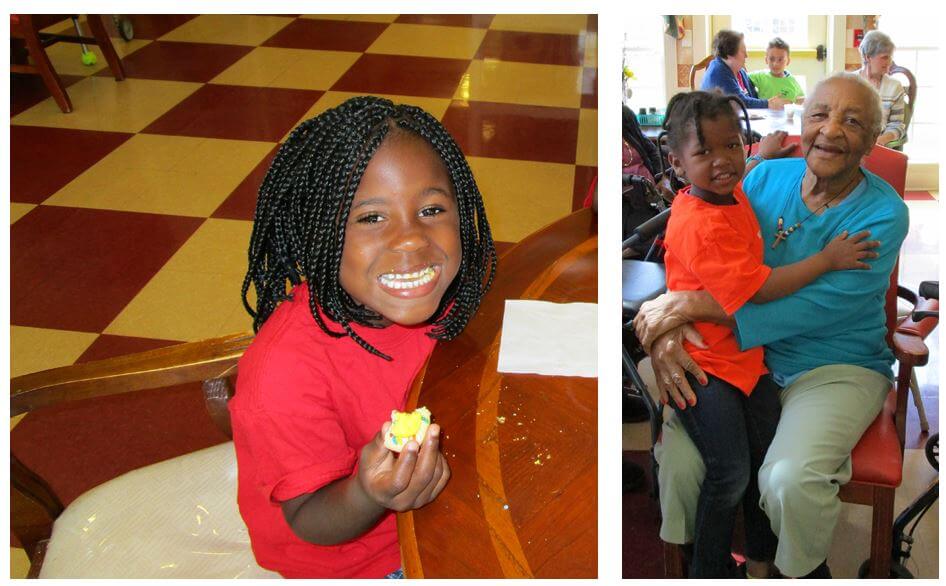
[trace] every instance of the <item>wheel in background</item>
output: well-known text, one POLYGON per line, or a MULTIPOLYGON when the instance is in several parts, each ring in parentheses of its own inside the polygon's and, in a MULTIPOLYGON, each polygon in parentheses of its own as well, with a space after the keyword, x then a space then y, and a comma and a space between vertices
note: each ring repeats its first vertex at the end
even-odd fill
MULTIPOLYGON (((912 579, 914 578, 913 574, 900 563, 892 563, 890 570, 889 578, 896 579, 912 579)), ((858 578, 866 578, 869 571, 869 560, 865 560, 861 565, 858 571, 858 578)))
POLYGON ((928 460, 933 468, 938 470, 938 433, 935 433, 928 438, 925 447, 925 453, 928 460))
POLYGON ((134 30, 132 22, 128 18, 117 15, 113 17, 117 30, 124 41, 131 41, 134 37, 134 30))

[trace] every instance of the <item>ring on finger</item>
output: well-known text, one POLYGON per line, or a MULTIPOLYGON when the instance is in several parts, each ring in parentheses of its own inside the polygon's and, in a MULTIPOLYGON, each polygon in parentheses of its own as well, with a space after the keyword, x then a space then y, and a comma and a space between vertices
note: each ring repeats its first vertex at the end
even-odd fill
POLYGON ((678 373, 674 373, 672 376, 672 380, 677 383, 680 383, 682 379, 681 375, 678 373))

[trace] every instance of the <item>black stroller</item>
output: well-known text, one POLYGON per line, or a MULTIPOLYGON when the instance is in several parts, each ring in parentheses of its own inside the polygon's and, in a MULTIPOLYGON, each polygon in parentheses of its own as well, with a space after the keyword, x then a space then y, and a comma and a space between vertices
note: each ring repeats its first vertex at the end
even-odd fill
MULTIPOLYGON (((652 298, 664 290, 663 280, 662 249, 659 237, 669 217, 669 204, 661 194, 655 182, 649 177, 628 173, 622 176, 622 225, 624 266, 639 266, 653 273, 658 285, 652 298)), ((634 366, 644 355, 638 343, 632 360, 627 354, 627 344, 634 345, 625 328, 623 418, 626 423, 647 420, 651 422, 652 434, 659 430, 659 415, 634 366)), ((659 183, 663 178, 666 165, 660 150, 643 135, 632 111, 625 105, 622 129, 623 138, 627 146, 640 154, 651 176, 659 183)), ((645 473, 638 465, 631 462, 625 462, 622 471, 624 491, 634 492, 641 484, 645 473)), ((628 314, 626 301, 622 323, 626 326, 634 314, 628 314)), ((673 191, 680 186, 672 181, 672 177, 665 184, 665 188, 673 191)), ((644 279, 632 276, 630 280, 638 286, 643 285, 644 279)), ((626 291, 629 276, 625 268, 624 277, 626 291)))

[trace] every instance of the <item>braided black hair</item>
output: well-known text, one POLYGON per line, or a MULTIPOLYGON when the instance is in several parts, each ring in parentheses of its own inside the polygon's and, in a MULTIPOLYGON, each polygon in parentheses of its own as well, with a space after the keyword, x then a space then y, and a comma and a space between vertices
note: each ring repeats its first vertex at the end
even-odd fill
POLYGON ((242 288, 243 305, 254 319, 253 328, 256 333, 281 301, 289 299, 288 285, 298 285, 304 280, 308 283, 310 312, 323 332, 336 338, 348 336, 366 350, 385 359, 391 359, 361 338, 353 329, 351 323, 377 328, 382 316, 355 301, 341 286, 339 279, 345 228, 354 196, 371 158, 390 132, 411 132, 426 141, 443 162, 451 179, 457 202, 462 253, 458 274, 445 293, 432 319, 431 338, 452 339, 463 330, 492 282, 496 266, 496 254, 481 195, 468 164, 458 145, 438 120, 418 107, 393 104, 390 100, 361 95, 300 124, 279 150, 260 187, 248 253, 249 266, 242 288), (249 304, 247 294, 251 283, 255 286, 257 301, 255 311, 249 304), (340 325, 343 331, 333 331, 320 314, 320 308, 329 319, 340 325))
POLYGON ((745 141, 751 147, 752 138, 749 124, 748 113, 742 100, 737 95, 724 95, 718 89, 710 92, 704 91, 685 92, 674 95, 668 104, 662 128, 661 137, 666 136, 668 146, 672 152, 679 152, 679 148, 685 143, 691 130, 696 133, 698 144, 703 145, 702 119, 715 119, 720 116, 730 117, 736 125, 740 126, 740 117, 732 106, 736 105, 742 113, 742 118, 745 122, 745 141))

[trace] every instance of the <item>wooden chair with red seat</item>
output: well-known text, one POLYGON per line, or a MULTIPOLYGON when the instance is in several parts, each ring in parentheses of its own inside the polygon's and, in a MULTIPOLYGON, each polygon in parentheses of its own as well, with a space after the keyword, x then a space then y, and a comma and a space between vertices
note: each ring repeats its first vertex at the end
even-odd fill
MULTIPOLYGON (((887 328, 887 340, 899 364, 896 380, 879 415, 866 431, 852 452, 852 479, 840 488, 840 497, 843 502, 872 506, 871 550, 867 577, 889 578, 892 555, 892 536, 895 490, 901 484, 905 441, 907 397, 910 391, 910 379, 913 368, 927 364, 928 352, 922 338, 907 331, 898 331, 899 321, 897 316, 898 262, 892 270, 885 305, 887 328)), ((865 168, 884 179, 903 197, 908 159, 903 153, 881 146, 875 146, 862 163, 865 168)), ((683 577, 685 570, 682 548, 676 544, 664 543, 665 575, 669 578, 683 577)), ((800 144, 800 136, 788 136, 786 143, 800 144)), ((802 156, 799 145, 789 156, 802 156)), ((757 152, 757 144, 752 147, 751 154, 757 152)))
POLYGON ((46 53, 45 47, 58 41, 75 43, 98 44, 116 80, 121 81, 126 77, 120 60, 112 45, 104 23, 103 15, 88 15, 87 18, 93 37, 59 34, 41 33, 42 29, 69 18, 69 15, 23 14, 10 14, 11 38, 24 40, 33 64, 11 64, 11 72, 34 74, 40 75, 56 102, 64 113, 70 113, 73 108, 71 101, 60 79, 46 53))
POLYGON ((715 57, 714 55, 709 55, 697 63, 691 66, 689 74, 689 86, 691 91, 696 90, 696 75, 698 71, 705 70, 715 57))

